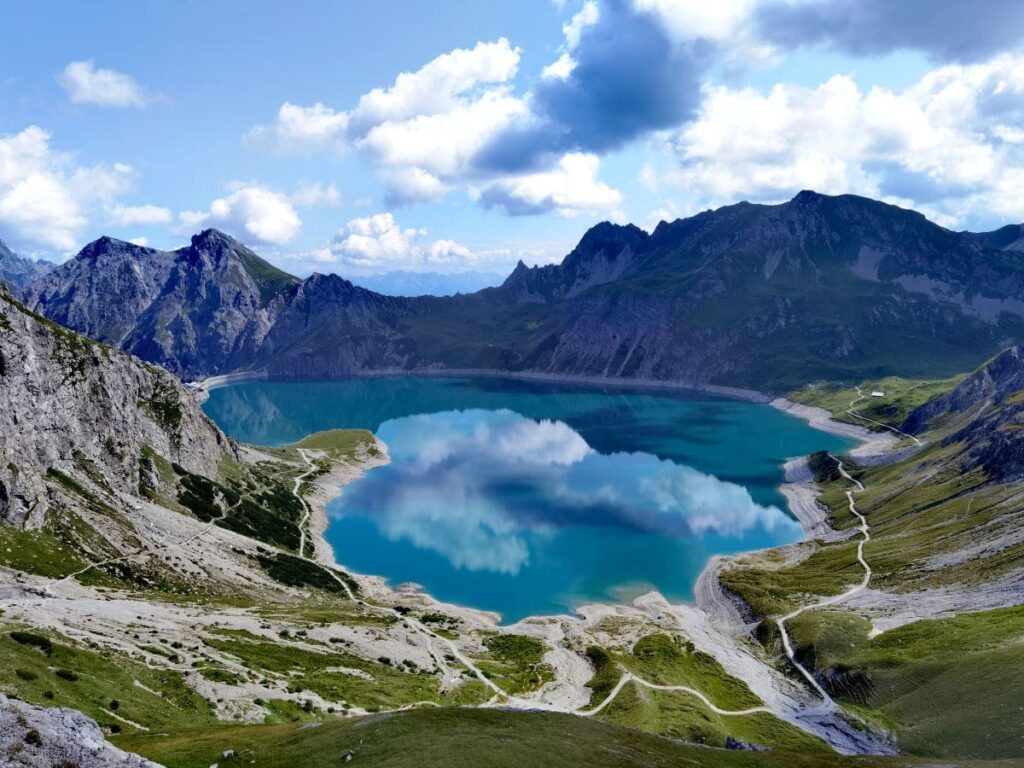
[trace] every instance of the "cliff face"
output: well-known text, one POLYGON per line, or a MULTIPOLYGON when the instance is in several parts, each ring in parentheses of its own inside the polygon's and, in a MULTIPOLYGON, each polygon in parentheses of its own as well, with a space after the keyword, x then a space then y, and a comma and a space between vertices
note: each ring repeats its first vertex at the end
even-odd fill
POLYGON ((215 477, 219 461, 234 450, 228 440, 202 413, 193 396, 170 373, 67 330, 31 313, 0 289, 0 454, 5 458, 0 470, 0 521, 33 527, 41 525, 49 504, 44 479, 48 473, 85 473, 101 485, 128 496, 136 496, 147 456, 154 452, 196 473, 215 477))
POLYGON ((315 275, 302 282, 280 272, 227 236, 209 230, 172 255, 138 250, 136 261, 149 263, 156 288, 130 289, 125 307, 108 307, 124 288, 109 279, 89 277, 91 251, 123 252, 127 245, 101 241, 35 287, 32 306, 56 320, 191 377, 262 367, 275 376, 314 377, 398 369, 483 368, 728 384, 780 390, 823 378, 837 380, 879 375, 940 376, 970 369, 1012 339, 1024 338, 1024 265, 1019 258, 1019 226, 982 234, 948 232, 914 212, 855 196, 831 197, 805 192, 776 207, 741 203, 658 226, 650 235, 635 227, 603 223, 591 229, 561 264, 532 268, 520 264, 501 286, 454 297, 393 298, 357 288, 337 276, 315 275), (58 293, 44 287, 73 279, 75 290, 58 293), (120 337, 106 328, 123 326, 121 314, 130 326, 120 337), (117 324, 106 321, 103 312, 117 312, 117 324))

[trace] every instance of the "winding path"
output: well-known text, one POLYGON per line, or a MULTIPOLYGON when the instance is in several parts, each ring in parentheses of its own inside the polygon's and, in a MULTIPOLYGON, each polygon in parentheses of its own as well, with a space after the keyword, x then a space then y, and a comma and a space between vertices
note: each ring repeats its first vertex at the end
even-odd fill
MULTIPOLYGON (((857 548, 857 559, 865 571, 861 582, 842 593, 799 608, 776 620, 786 656, 794 666, 822 698, 826 708, 834 707, 835 703, 807 668, 797 660, 790 636, 785 623, 805 612, 838 604, 866 588, 872 575, 872 570, 864 556, 864 547, 871 539, 867 520, 856 507, 853 494, 864 492, 865 488, 863 484, 848 473, 842 461, 830 453, 829 457, 835 461, 841 476, 854 485, 854 489, 846 491, 849 509, 859 520, 858 528, 862 536, 857 548)), ((918 438, 891 426, 864 416, 857 411, 855 406, 866 397, 859 386, 854 386, 858 396, 850 402, 846 412, 853 417, 877 425, 898 435, 913 440, 916 445, 920 446, 924 443, 918 438)))
POLYGON ((910 439, 919 447, 924 443, 918 438, 899 429, 862 415, 854 407, 857 403, 866 398, 860 387, 855 385, 858 396, 849 405, 846 412, 849 415, 883 428, 903 437, 910 439))
POLYGON ((630 672, 626 671, 606 698, 596 706, 588 710, 576 710, 575 714, 580 716, 589 717, 597 714, 610 704, 626 684, 634 682, 644 687, 654 690, 681 692, 687 693, 697 698, 709 709, 716 714, 724 716, 741 716, 762 713, 773 714, 772 710, 765 706, 758 706, 740 710, 725 710, 717 706, 698 690, 688 686, 680 685, 664 685, 652 683, 630 672))
POLYGON ((854 492, 860 493, 865 490, 862 483, 848 474, 841 460, 829 453, 829 455, 836 463, 841 475, 856 486, 856 490, 847 490, 846 495, 850 511, 861 521, 858 527, 862 535, 857 548, 857 559, 864 569, 864 575, 861 582, 842 593, 811 604, 802 606, 776 620, 786 655, 790 661, 821 697, 828 707, 834 706, 834 702, 807 668, 798 661, 785 623, 807 611, 835 605, 843 601, 864 589, 869 583, 872 573, 872 569, 864 557, 864 545, 871 540, 866 518, 857 510, 853 496, 854 492))

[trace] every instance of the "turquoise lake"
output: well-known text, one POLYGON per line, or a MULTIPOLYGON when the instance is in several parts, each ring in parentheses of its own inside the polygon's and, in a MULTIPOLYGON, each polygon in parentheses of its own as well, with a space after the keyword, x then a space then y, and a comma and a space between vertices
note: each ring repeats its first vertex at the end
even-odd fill
POLYGON ((293 442, 316 430, 357 427, 373 430, 387 445, 392 463, 368 472, 328 505, 330 524, 326 534, 339 563, 358 572, 383 576, 394 585, 414 581, 440 600, 499 612, 505 624, 530 615, 567 612, 582 602, 627 600, 655 587, 671 600, 690 600, 696 579, 710 555, 747 551, 797 541, 802 534, 778 490, 784 459, 818 450, 843 451, 851 442, 810 428, 806 423, 767 406, 682 391, 613 389, 484 378, 381 377, 315 382, 250 382, 213 390, 204 410, 229 434, 242 441, 276 446, 293 442))

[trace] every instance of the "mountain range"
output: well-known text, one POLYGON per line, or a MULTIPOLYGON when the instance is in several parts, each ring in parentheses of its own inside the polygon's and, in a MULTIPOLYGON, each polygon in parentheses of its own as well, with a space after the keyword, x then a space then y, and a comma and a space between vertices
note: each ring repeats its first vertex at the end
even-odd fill
POLYGON ((472 271, 448 274, 433 272, 416 272, 404 270, 396 270, 376 275, 368 276, 352 277, 352 282, 356 285, 386 296, 448 296, 460 293, 470 293, 489 287, 495 287, 503 282, 503 276, 495 273, 472 271))
POLYGON ((887 375, 942 376, 972 368, 1024 333, 1024 240, 1019 224, 986 233, 952 232, 911 211, 865 198, 803 192, 781 205, 736 204, 657 226, 650 234, 634 226, 602 223, 589 230, 561 264, 530 268, 521 263, 500 286, 453 297, 389 297, 361 288, 336 275, 315 274, 304 280, 285 274, 224 233, 206 229, 182 249, 166 253, 103 237, 25 289, 27 305, 59 323, 192 378, 260 368, 277 377, 325 377, 384 371, 479 369, 739 385, 778 390, 818 379, 838 380, 887 375))
POLYGON ((51 262, 44 260, 32 260, 16 254, 0 239, 0 281, 17 290, 25 287, 30 283, 46 274, 56 266, 51 262))

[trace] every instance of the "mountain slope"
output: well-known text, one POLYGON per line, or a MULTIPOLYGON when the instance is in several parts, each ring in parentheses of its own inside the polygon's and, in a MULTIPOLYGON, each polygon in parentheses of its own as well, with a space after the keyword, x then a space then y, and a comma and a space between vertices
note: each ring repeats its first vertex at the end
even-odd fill
POLYGON ((29 312, 0 288, 0 451, 6 462, 0 469, 0 521, 37 528, 44 522, 50 505, 49 485, 82 472, 93 477, 116 493, 136 495, 140 484, 140 471, 149 455, 157 454, 191 472, 213 476, 221 459, 233 451, 224 435, 202 414, 193 397, 171 374, 69 331, 29 312))
MULTIPOLYGON (((1024 337, 1024 263, 1015 251, 1013 233, 955 233, 933 224, 917 213, 856 196, 829 197, 805 191, 785 204, 770 206, 741 203, 658 226, 650 235, 635 227, 603 223, 591 229, 560 265, 530 268, 520 264, 501 286, 452 297, 389 298, 356 287, 336 276, 315 275, 300 283, 280 274, 259 290, 242 262, 259 258, 226 236, 206 231, 174 256, 173 270, 118 344, 187 376, 263 367, 276 376, 317 377, 400 369, 472 368, 742 385, 763 389, 786 389, 812 380, 891 375, 943 377, 975 366, 1010 340, 1024 337)), ((73 296, 37 292, 32 306, 75 329, 96 335, 101 306, 118 288, 78 274, 73 296)), ((102 240, 82 251, 122 249, 102 240)))

